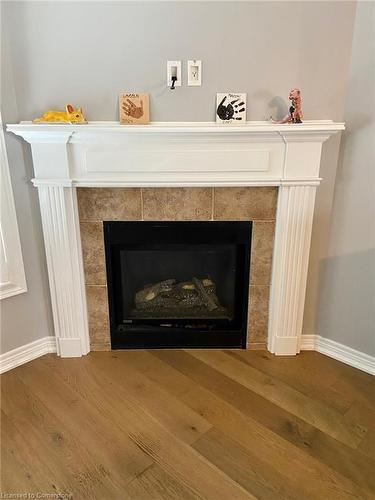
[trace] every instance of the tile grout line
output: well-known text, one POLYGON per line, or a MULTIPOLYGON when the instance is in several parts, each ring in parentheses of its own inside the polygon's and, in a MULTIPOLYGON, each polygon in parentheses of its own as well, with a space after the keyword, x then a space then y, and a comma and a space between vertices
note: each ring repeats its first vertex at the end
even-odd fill
POLYGON ((103 223, 103 220, 101 219, 83 219, 79 218, 79 223, 103 223))
POLYGON ((144 221, 144 204, 143 193, 143 189, 141 186, 140 190, 140 194, 141 208, 141 221, 144 221))
MULTIPOLYGON (((257 219, 253 218, 251 219, 247 219, 243 218, 245 219, 238 219, 238 221, 248 221, 266 223, 276 222, 276 219, 257 219)), ((104 221, 101 219, 93 219, 79 218, 79 223, 101 223, 104 221)), ((214 212, 215 198, 214 191, 213 193, 211 207, 211 220, 215 220, 214 217, 214 212)), ((141 204, 142 216, 142 220, 144 220, 143 199, 143 191, 141 191, 141 204)), ((237 221, 237 219, 233 219, 233 221, 237 221)))

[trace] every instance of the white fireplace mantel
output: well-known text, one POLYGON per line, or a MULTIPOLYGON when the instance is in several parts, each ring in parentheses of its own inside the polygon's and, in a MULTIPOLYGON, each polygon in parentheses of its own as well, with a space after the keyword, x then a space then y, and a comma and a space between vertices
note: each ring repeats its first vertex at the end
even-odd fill
POLYGON ((282 355, 291 355, 299 352, 312 224, 316 189, 320 182, 319 171, 322 143, 335 133, 344 129, 344 124, 326 120, 282 125, 265 122, 249 122, 242 126, 220 125, 213 123, 165 123, 157 122, 143 126, 120 125, 116 122, 91 122, 85 125, 39 124, 24 122, 7 126, 7 130, 22 137, 31 144, 35 178, 31 181, 38 187, 58 353, 64 357, 80 356, 90 352, 76 187, 257 186, 279 186, 270 301, 268 347, 271 352, 282 355))

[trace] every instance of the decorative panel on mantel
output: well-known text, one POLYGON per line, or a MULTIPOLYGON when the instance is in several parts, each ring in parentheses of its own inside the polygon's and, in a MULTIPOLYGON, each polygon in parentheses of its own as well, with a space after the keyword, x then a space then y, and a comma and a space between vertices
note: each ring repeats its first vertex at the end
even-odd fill
POLYGON ((253 220, 253 225, 248 332, 248 347, 265 347, 267 340, 268 310, 277 198, 277 187, 246 187, 236 188, 81 188, 77 189, 89 320, 90 343, 92 350, 110 350, 110 341, 106 279, 102 220, 253 220))

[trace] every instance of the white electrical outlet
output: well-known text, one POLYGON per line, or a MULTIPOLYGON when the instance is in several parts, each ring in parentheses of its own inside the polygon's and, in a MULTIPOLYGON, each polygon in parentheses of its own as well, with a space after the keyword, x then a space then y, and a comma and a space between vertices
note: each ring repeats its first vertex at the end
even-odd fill
POLYGON ((172 86, 172 78, 173 76, 177 77, 177 79, 174 84, 174 87, 181 86, 181 61, 167 61, 167 86, 170 87, 172 86))
POLYGON ((187 64, 188 86, 201 86, 202 82, 202 61, 198 60, 189 60, 188 59, 187 64))

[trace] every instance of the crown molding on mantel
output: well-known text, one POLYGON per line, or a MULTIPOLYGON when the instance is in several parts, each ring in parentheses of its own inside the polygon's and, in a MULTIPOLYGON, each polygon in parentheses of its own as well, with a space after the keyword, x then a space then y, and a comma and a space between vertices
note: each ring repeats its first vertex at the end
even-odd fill
POLYGON ((35 177, 33 181, 38 190, 42 220, 58 354, 63 357, 82 356, 90 351, 79 222, 76 192, 76 186, 94 187, 278 186, 278 204, 274 248, 268 332, 268 349, 275 354, 290 355, 299 353, 315 195, 320 179, 319 172, 322 144, 331 135, 345 129, 344 124, 326 120, 305 122, 301 124, 275 124, 268 122, 249 122, 240 126, 227 125, 205 122, 159 122, 138 126, 121 125, 117 122, 90 122, 84 125, 19 123, 8 125, 7 130, 22 137, 31 144, 35 177))
POLYGON ((148 135, 153 136, 166 135, 182 137, 192 135, 199 138, 206 136, 221 138, 230 136, 264 138, 270 138, 276 140, 303 140, 307 141, 326 140, 331 134, 345 129, 345 124, 341 122, 334 122, 330 120, 311 120, 298 124, 277 124, 265 121, 250 121, 242 125, 225 125, 212 122, 152 122, 147 125, 122 125, 118 122, 112 121, 91 121, 86 124, 34 123, 30 121, 22 121, 18 124, 7 124, 7 130, 22 137, 28 142, 67 142, 77 134, 82 138, 102 134, 114 136, 121 135, 141 136, 148 135))
POLYGON ((28 128, 33 129, 37 128, 41 130, 66 130, 75 131, 82 128, 91 130, 95 130, 115 132, 119 130, 135 131, 146 131, 150 133, 154 133, 158 131, 179 131, 182 133, 193 131, 198 133, 204 131, 210 132, 215 131, 223 133, 240 131, 245 132, 291 131, 302 130, 313 132, 316 131, 326 131, 330 132, 340 130, 344 130, 345 126, 344 122, 335 122, 331 120, 307 120, 300 124, 294 124, 288 123, 280 124, 269 121, 248 121, 244 124, 238 125, 229 124, 225 125, 214 122, 185 122, 181 121, 177 122, 170 122, 154 121, 146 125, 131 125, 121 124, 117 121, 90 121, 86 124, 44 123, 34 123, 31 121, 22 121, 17 124, 10 124, 6 127, 24 129, 28 128))

